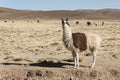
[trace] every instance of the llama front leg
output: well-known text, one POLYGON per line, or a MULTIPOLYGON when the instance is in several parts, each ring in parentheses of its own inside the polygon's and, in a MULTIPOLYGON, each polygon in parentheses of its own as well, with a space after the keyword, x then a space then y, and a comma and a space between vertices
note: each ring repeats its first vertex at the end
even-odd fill
POLYGON ((76 51, 72 51, 73 58, 74 62, 74 68, 76 68, 77 64, 77 58, 75 52, 76 51))
POLYGON ((77 61, 76 59, 77 63, 77 68, 79 68, 79 55, 80 54, 76 53, 76 57, 77 61))
POLYGON ((74 63, 74 68, 79 68, 79 54, 77 52, 73 51, 72 52, 74 63))
POLYGON ((93 61, 91 67, 92 68, 94 68, 96 61, 97 54, 97 50, 94 50, 93 53, 93 61))

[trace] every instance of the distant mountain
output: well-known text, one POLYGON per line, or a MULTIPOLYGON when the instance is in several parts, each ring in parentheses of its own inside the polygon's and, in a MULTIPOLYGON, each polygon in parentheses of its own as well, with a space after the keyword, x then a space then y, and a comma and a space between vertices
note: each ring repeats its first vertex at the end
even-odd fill
POLYGON ((120 11, 120 9, 117 9, 108 8, 104 9, 99 9, 101 10, 103 10, 106 11, 104 10, 109 11, 120 11))
POLYGON ((15 13, 13 12, 17 13, 15 12, 20 12, 20 10, 17 10, 8 8, 0 7, 0 13, 15 13))
POLYGON ((87 9, 89 10, 84 9, 72 10, 59 10, 49 11, 45 11, 37 10, 39 11, 35 10, 19 10, 7 8, 0 7, 0 19, 60 19, 62 17, 67 17, 73 19, 87 19, 98 20, 105 19, 116 20, 120 20, 120 9, 105 9, 93 10, 87 9))
POLYGON ((74 11, 94 11, 96 9, 77 9, 74 11))
POLYGON ((94 11, 98 10, 109 11, 120 11, 120 9, 114 9, 110 8, 107 8, 103 9, 77 9, 74 11, 94 11))

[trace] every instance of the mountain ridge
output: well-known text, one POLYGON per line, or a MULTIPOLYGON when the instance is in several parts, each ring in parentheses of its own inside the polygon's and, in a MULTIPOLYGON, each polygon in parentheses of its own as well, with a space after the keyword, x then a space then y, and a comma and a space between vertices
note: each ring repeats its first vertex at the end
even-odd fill
POLYGON ((105 19, 110 20, 108 19, 113 20, 119 20, 120 18, 120 9, 112 9, 108 8, 104 9, 100 9, 96 10, 88 9, 87 10, 85 9, 69 10, 52 10, 48 11, 38 10, 20 10, 8 8, 0 7, 0 19, 60 19, 62 17, 68 17, 72 19, 86 19, 99 20, 103 19, 107 20, 105 19))

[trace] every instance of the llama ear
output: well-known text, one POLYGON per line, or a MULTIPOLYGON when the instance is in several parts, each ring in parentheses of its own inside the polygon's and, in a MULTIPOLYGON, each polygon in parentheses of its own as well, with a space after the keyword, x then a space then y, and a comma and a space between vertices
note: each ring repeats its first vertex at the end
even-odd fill
POLYGON ((66 21, 68 21, 68 18, 66 18, 66 21))
POLYGON ((65 21, 64 20, 61 16, 61 21, 65 21))

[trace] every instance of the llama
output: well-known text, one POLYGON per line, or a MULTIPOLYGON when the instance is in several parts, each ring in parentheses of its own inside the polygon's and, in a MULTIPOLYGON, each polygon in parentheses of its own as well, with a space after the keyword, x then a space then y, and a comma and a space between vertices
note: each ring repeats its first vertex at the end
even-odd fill
POLYGON ((6 23, 7 23, 7 21, 3 21, 6 23))
POLYGON ((104 22, 102 22, 102 27, 104 24, 104 22))
POLYGON ((37 20, 37 24, 38 23, 41 21, 37 20))
POLYGON ((90 26, 91 24, 91 22, 87 22, 87 25, 90 26))
POLYGON ((76 25, 80 24, 79 23, 79 21, 76 21, 76 25))
POLYGON ((61 19, 62 23, 63 33, 63 41, 64 45, 66 48, 68 50, 72 52, 74 63, 74 68, 79 68, 79 54, 77 53, 82 52, 88 49, 92 52, 93 56, 93 61, 91 65, 91 67, 92 69, 95 65, 97 52, 100 46, 101 40, 101 38, 97 35, 93 33, 88 33, 90 34, 84 33, 72 33, 71 30, 70 25, 67 18, 65 21, 64 19, 61 19))

